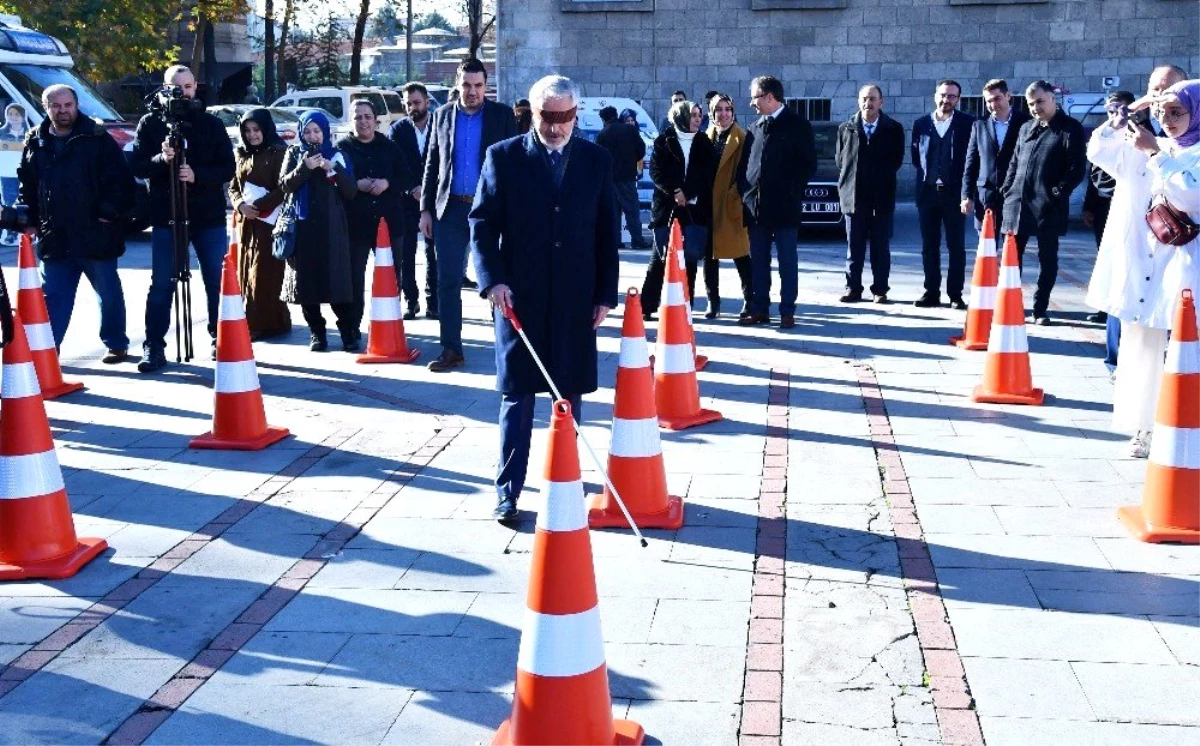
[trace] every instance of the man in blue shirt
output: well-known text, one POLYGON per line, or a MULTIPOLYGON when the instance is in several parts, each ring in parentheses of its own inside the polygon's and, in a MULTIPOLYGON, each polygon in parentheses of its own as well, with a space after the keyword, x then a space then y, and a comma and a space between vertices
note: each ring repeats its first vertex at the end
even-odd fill
POLYGON ((462 281, 470 235, 467 218, 476 194, 486 149, 494 143, 517 136, 514 113, 510 107, 485 99, 487 72, 480 60, 469 58, 460 63, 456 80, 458 100, 439 107, 434 113, 427 151, 421 199, 420 230, 427 238, 435 238, 438 270, 438 304, 442 353, 427 366, 432 372, 443 372, 465 365, 461 336, 462 320, 462 281))

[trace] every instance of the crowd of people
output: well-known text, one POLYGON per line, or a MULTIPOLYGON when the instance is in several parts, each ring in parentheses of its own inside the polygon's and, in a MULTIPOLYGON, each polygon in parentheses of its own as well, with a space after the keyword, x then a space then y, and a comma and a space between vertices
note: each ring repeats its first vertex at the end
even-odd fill
MULTIPOLYGON (((74 90, 50 85, 42 95, 48 118, 24 140, 17 201, 30 208, 55 343, 64 339, 80 277, 86 276, 99 297, 106 364, 126 359, 125 307, 116 262, 125 249, 120 220, 132 207, 135 175, 150 182, 153 260, 140 372, 162 369, 176 275, 171 180, 186 186, 187 234, 203 279, 214 346, 228 196, 239 219, 239 275, 254 340, 289 334, 292 322, 288 304, 300 305, 314 352, 329 348, 322 306, 330 305, 344 351, 361 346, 365 273, 382 217, 400 249, 396 269, 409 320, 421 312, 415 258, 419 234, 425 244, 424 314, 439 321, 441 352, 427 367, 440 373, 464 366, 461 295, 468 259, 473 255, 481 293, 493 304, 501 432, 496 518, 513 519, 528 460, 534 396, 549 386, 505 316, 516 313, 548 370, 580 417, 580 396, 597 388, 595 334, 616 299, 622 214, 634 248, 644 248, 636 185, 646 152, 633 112, 605 108, 595 144, 575 135, 580 94, 575 83, 558 75, 541 79, 513 108, 486 98, 487 71, 476 59, 459 66, 453 100, 431 111, 428 91, 418 82, 403 87, 407 116, 382 133, 370 101, 352 101, 354 132, 335 141, 321 111, 303 114, 297 143, 286 145, 265 108, 252 110, 240 121, 240 144, 234 149, 217 119, 199 109, 187 115, 185 150, 176 151, 162 117, 149 113, 139 122, 130 163, 97 125, 79 114, 74 90)), ((908 144, 922 244, 924 289, 915 306, 941 306, 943 286, 951 307, 964 310, 965 218, 993 214, 999 236, 1012 233, 1022 258, 1029 238, 1036 238, 1040 267, 1031 321, 1046 326, 1071 192, 1087 178, 1085 219, 1095 230, 1099 253, 1087 300, 1110 324, 1108 362, 1116 367, 1115 425, 1132 432, 1131 451, 1145 457, 1174 305, 1182 288, 1200 291, 1199 240, 1178 247, 1159 242, 1142 217, 1150 203, 1163 200, 1190 222, 1200 217, 1200 84, 1172 65, 1154 69, 1146 96, 1114 91, 1107 120, 1086 143, 1082 126, 1059 108, 1052 84, 1038 80, 1023 89, 1027 112, 1014 105, 1006 80, 989 80, 981 89, 988 114, 979 120, 958 109, 962 85, 946 78, 934 86, 932 112, 913 122, 908 144), (942 241, 949 262, 942 276, 942 241)), ((739 125, 733 95, 709 90, 702 106, 677 90, 649 158, 651 250, 641 291, 646 320, 658 313, 672 225, 679 224, 691 297, 702 264, 709 320, 722 314, 719 261, 732 259, 740 285, 740 326, 771 324, 772 258, 779 274, 778 326, 795 327, 802 195, 818 163, 811 124, 787 106, 781 80, 762 75, 749 83, 749 102, 758 119, 739 125)), ((883 89, 869 82, 858 91, 856 113, 838 127, 835 161, 847 239, 844 303, 887 303, 898 172, 905 161, 905 126, 886 114, 883 89), (872 276, 868 287, 862 278, 869 258, 872 276)), ((175 65, 163 79, 194 98, 196 81, 189 69, 175 65)))

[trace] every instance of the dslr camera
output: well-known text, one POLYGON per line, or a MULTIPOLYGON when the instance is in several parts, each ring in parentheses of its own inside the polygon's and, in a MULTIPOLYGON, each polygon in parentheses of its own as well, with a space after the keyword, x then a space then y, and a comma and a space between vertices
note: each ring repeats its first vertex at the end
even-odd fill
POLYGON ((192 114, 201 113, 206 109, 203 101, 185 96, 182 87, 173 85, 164 85, 145 99, 147 110, 169 124, 177 124, 190 118, 192 114))

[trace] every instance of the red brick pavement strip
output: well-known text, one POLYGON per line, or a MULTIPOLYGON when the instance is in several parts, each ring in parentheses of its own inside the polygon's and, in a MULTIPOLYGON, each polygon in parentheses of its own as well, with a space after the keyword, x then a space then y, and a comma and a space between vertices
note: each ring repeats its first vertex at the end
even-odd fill
POLYGON ((895 444, 881 391, 873 370, 865 366, 858 366, 858 382, 868 413, 872 416, 871 435, 879 466, 884 473, 883 483, 898 548, 901 570, 927 672, 942 741, 946 744, 981 746, 984 742, 973 700, 936 579, 936 573, 924 539, 918 513, 913 503, 902 459, 895 444))
MULTIPOLYGON (((342 522, 330 529, 314 546, 273 584, 233 622, 214 637, 213 641, 143 703, 140 708, 115 729, 103 743, 113 746, 140 746, 174 712, 297 595, 303 588, 361 529, 394 496, 462 432, 462 427, 445 427, 406 461, 407 468, 397 468, 388 480, 387 499, 373 500, 370 508, 358 507, 342 522)), ((372 495, 381 493, 378 487, 372 495)))
POLYGON ((739 741, 739 746, 780 746, 782 725, 783 620, 785 585, 786 523, 785 507, 787 480, 789 417, 789 370, 771 369, 768 393, 767 422, 759 500, 758 533, 753 581, 739 741))

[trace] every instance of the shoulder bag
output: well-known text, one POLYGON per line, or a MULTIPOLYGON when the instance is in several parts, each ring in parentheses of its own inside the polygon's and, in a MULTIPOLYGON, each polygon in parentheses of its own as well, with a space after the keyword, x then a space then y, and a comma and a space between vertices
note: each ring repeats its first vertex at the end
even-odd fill
POLYGON ((1200 234, 1200 227, 1184 213, 1171 205, 1163 195, 1158 195, 1154 199, 1145 216, 1146 221, 1157 240, 1166 245, 1183 246, 1195 240, 1200 234))
POLYGON ((273 239, 272 248, 272 256, 278 260, 285 260, 293 256, 295 252, 295 236, 297 219, 294 194, 289 194, 281 208, 272 232, 273 239))

